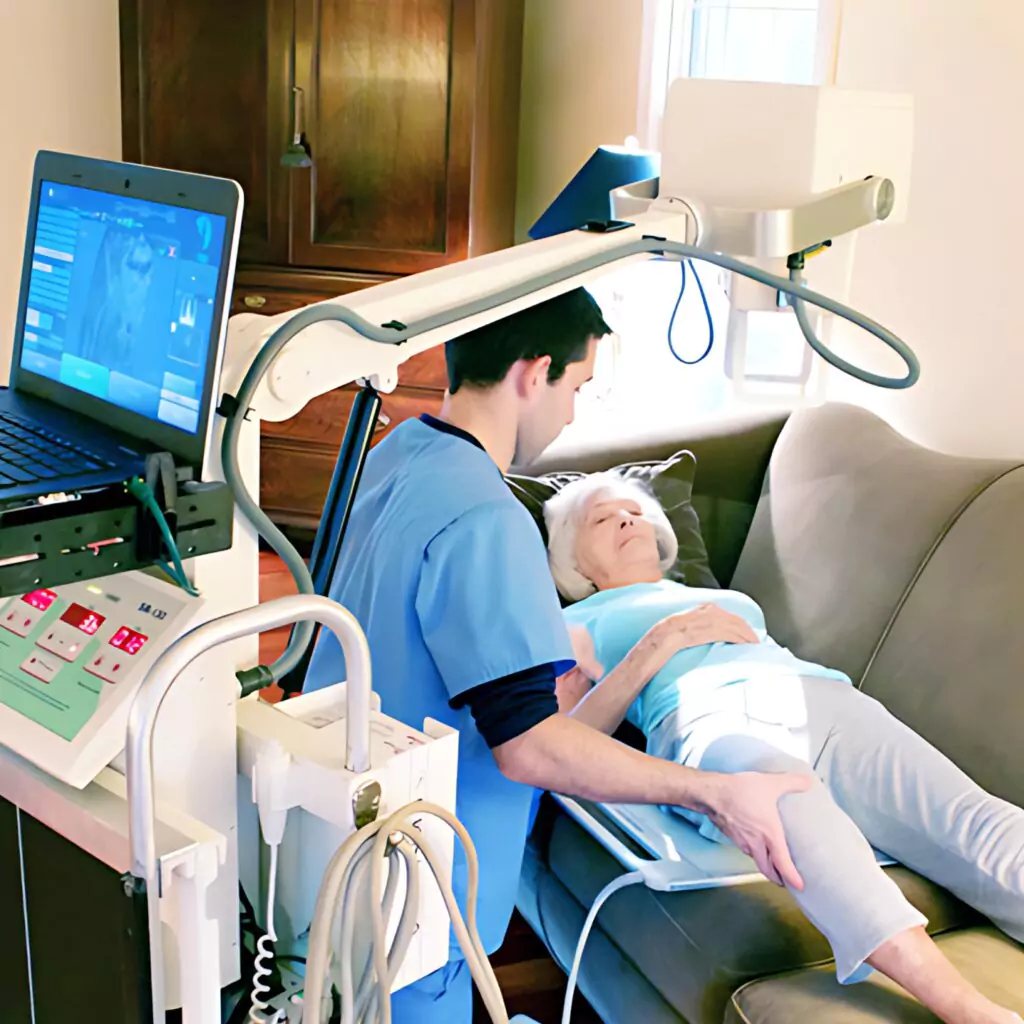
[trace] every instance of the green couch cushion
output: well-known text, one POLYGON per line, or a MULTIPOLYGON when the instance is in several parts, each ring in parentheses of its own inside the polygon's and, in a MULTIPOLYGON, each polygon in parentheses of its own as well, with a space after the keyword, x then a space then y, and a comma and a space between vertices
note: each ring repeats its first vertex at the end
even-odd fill
MULTIPOLYGON (((815 968, 751 982, 738 990, 732 997, 725 1016, 725 1024, 913 1024, 935 1024, 937 1018, 896 984, 877 973, 864 983, 845 987, 838 984, 830 968, 815 968)), ((939 936, 936 941, 944 953, 968 980, 997 1004, 1024 1014, 1024 949, 990 927, 976 927, 939 936)))

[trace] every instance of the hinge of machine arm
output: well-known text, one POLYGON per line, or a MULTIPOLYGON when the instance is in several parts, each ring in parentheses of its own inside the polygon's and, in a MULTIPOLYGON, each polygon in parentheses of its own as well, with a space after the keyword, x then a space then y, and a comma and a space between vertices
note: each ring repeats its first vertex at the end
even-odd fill
MULTIPOLYGON (((233 395, 226 393, 221 397, 221 400, 216 410, 217 414, 225 418, 231 418, 235 416, 240 406, 237 398, 233 395)), ((248 420, 251 409, 247 409, 243 418, 248 420)))

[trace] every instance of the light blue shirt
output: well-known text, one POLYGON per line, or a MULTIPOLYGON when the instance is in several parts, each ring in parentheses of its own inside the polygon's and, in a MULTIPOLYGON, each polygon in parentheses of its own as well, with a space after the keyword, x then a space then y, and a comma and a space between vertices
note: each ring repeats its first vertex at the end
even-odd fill
POLYGON ((670 616, 711 602, 747 621, 761 642, 757 644, 714 643, 682 650, 673 656, 640 693, 627 712, 627 719, 648 736, 666 716, 684 704, 713 707, 715 691, 725 686, 773 675, 820 677, 850 682, 848 675, 798 658, 767 635, 763 612, 753 599, 736 591, 693 588, 668 580, 600 591, 565 610, 568 624, 586 626, 593 640, 597 660, 610 672, 653 625, 670 616))
MULTIPOLYGON (((533 791, 502 776, 468 709, 452 710, 448 701, 478 685, 549 662, 561 673, 570 669, 574 658, 541 537, 528 512, 509 491, 495 462, 473 442, 414 419, 402 424, 368 454, 329 595, 353 613, 366 633, 371 653, 374 690, 381 696, 383 712, 418 729, 429 716, 460 730, 456 813, 472 837, 480 862, 478 921, 483 944, 490 954, 501 944, 516 898, 533 791)), ((334 636, 324 635, 312 658, 306 687, 307 691, 344 679, 344 658, 334 636)), ((453 884, 461 905, 465 907, 465 862, 457 842, 453 884)))

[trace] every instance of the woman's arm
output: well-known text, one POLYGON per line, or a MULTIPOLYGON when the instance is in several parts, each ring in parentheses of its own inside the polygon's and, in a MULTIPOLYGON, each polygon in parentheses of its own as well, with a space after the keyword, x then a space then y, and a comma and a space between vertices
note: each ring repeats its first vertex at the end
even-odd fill
POLYGON ((610 735, 621 724, 630 706, 650 680, 661 670, 672 656, 684 649, 718 642, 735 643, 758 643, 757 635, 745 620, 710 603, 666 618, 653 626, 630 651, 624 659, 586 693, 583 683, 588 678, 596 678, 604 671, 594 656, 592 639, 587 631, 570 630, 578 666, 555 682, 560 711, 600 731, 610 735))
MULTIPOLYGON (((621 724, 630 706, 645 686, 668 660, 667 646, 652 635, 653 629, 639 641, 619 664, 585 694, 569 713, 574 719, 609 735, 621 724)), ((580 669, 574 669, 569 675, 584 675, 580 669)), ((559 680, 556 684, 556 694, 559 688, 559 680)))

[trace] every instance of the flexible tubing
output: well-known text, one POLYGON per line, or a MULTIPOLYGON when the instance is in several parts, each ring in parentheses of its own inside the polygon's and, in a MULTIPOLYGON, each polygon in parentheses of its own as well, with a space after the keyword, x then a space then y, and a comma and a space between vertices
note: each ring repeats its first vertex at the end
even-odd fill
MULTIPOLYGON (((821 358, 838 369, 866 383, 889 389, 905 389, 916 383, 920 374, 920 366, 917 357, 905 343, 882 326, 873 322, 870 332, 881 339, 898 353, 907 365, 907 373, 901 378, 883 376, 857 367, 829 349, 815 334, 807 312, 805 302, 797 292, 790 292, 795 315, 806 342, 821 358)), ((795 285, 802 286, 802 278, 799 270, 790 270, 790 279, 795 285)))
MULTIPOLYGON (((369 855, 370 886, 369 911, 372 940, 373 983, 369 985, 369 1001, 365 1007, 356 1006, 365 978, 343 1000, 352 999, 353 1024, 390 1024, 390 989, 415 930, 419 899, 418 861, 412 850, 417 850, 436 880, 469 970, 494 1024, 509 1024, 500 990, 478 934, 475 909, 480 874, 475 850, 466 829, 450 812, 430 803, 415 802, 355 832, 334 854, 322 880, 310 933, 304 1002, 309 1024, 322 1024, 330 1010, 325 983, 330 969, 332 924, 340 910, 342 914, 342 943, 351 952, 352 939, 343 937, 355 926, 347 920, 360 912, 357 864, 369 855), (465 848, 468 877, 465 920, 459 908, 448 878, 451 866, 438 854, 412 820, 426 816, 438 817, 451 828, 465 848), (389 957, 386 945, 387 913, 383 875, 385 857, 398 850, 407 868, 406 900, 389 957)), ((397 866, 392 862, 392 872, 397 873, 397 866)))

